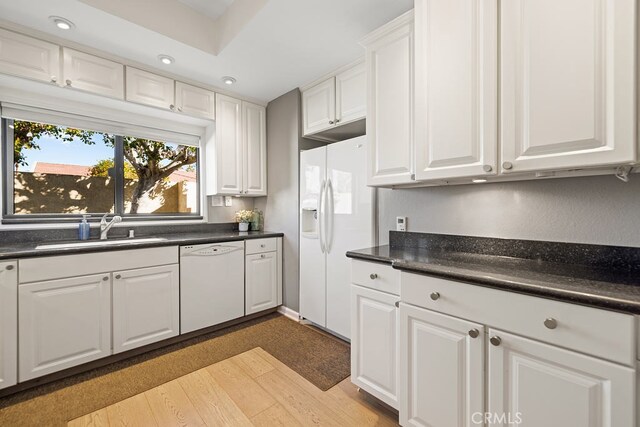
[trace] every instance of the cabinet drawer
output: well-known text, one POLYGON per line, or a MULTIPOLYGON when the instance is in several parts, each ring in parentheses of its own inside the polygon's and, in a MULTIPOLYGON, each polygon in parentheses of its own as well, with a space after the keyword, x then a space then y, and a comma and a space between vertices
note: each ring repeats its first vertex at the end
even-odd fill
POLYGON ((635 318, 631 315, 515 293, 416 274, 401 272, 401 301, 505 330, 517 334, 596 356, 605 359, 631 366, 635 365, 636 353, 636 343, 635 318), (554 329, 549 329, 545 324, 545 319, 555 319, 558 326, 554 329))
POLYGON ((352 283, 365 287, 396 295, 400 295, 400 271, 393 269, 391 265, 362 261, 351 259, 351 271, 352 275, 351 280, 352 283))
POLYGON ((19 280, 21 284, 31 282, 79 276, 121 270, 125 270, 178 263, 178 246, 173 246, 88 253, 72 255, 65 255, 36 258, 30 258, 19 260, 19 280))
POLYGON ((268 252, 272 252, 277 250, 277 238, 268 238, 264 239, 247 240, 245 243, 246 253, 248 255, 258 253, 268 252))

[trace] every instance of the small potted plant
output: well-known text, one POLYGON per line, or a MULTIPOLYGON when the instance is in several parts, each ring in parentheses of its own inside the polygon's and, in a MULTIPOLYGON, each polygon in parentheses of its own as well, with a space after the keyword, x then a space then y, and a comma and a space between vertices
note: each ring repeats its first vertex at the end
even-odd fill
POLYGON ((239 231, 248 231, 249 227, 249 223, 253 220, 253 211, 249 210, 241 210, 235 213, 235 218, 237 223, 239 223, 239 231))

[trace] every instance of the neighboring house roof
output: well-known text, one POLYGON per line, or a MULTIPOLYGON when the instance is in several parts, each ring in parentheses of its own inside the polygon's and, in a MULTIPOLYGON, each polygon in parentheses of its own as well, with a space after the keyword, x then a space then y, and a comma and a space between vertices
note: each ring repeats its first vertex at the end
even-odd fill
MULTIPOLYGON (((90 176, 91 166, 74 165, 42 162, 36 162, 33 173, 65 175, 80 176, 90 176)), ((183 181, 196 182, 196 172, 179 170, 172 173, 169 177, 169 182, 181 182, 183 181)))

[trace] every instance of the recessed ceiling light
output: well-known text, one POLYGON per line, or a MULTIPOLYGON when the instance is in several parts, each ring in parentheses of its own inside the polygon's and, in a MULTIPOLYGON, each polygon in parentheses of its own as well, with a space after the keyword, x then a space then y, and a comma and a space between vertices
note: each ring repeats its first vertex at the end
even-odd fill
POLYGON ((175 62, 174 58, 170 56, 162 54, 160 55, 158 55, 158 59, 164 64, 167 65, 169 65, 175 62))
POLYGON ((236 79, 232 77, 228 76, 224 76, 223 78, 222 76, 222 80, 225 84, 229 85, 233 85, 236 81, 236 79))
POLYGON ((64 18, 56 16, 50 16, 49 18, 59 29, 66 30, 73 29, 75 26, 72 22, 64 18))
POLYGON ((487 179, 481 178, 476 178, 478 179, 473 179, 472 182, 475 183, 483 183, 487 182, 487 179))

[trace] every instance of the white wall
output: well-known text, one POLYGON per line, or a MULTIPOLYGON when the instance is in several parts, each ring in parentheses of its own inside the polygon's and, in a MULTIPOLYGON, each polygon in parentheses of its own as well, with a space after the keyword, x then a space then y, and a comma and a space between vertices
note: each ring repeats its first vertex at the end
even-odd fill
POLYGON ((640 246, 640 174, 631 176, 631 182, 625 184, 612 176, 555 179, 540 181, 527 181, 399 190, 379 189, 379 230, 380 244, 388 243, 388 231, 395 228, 395 216, 408 216, 408 231, 504 238, 584 243, 627 246, 640 246))

